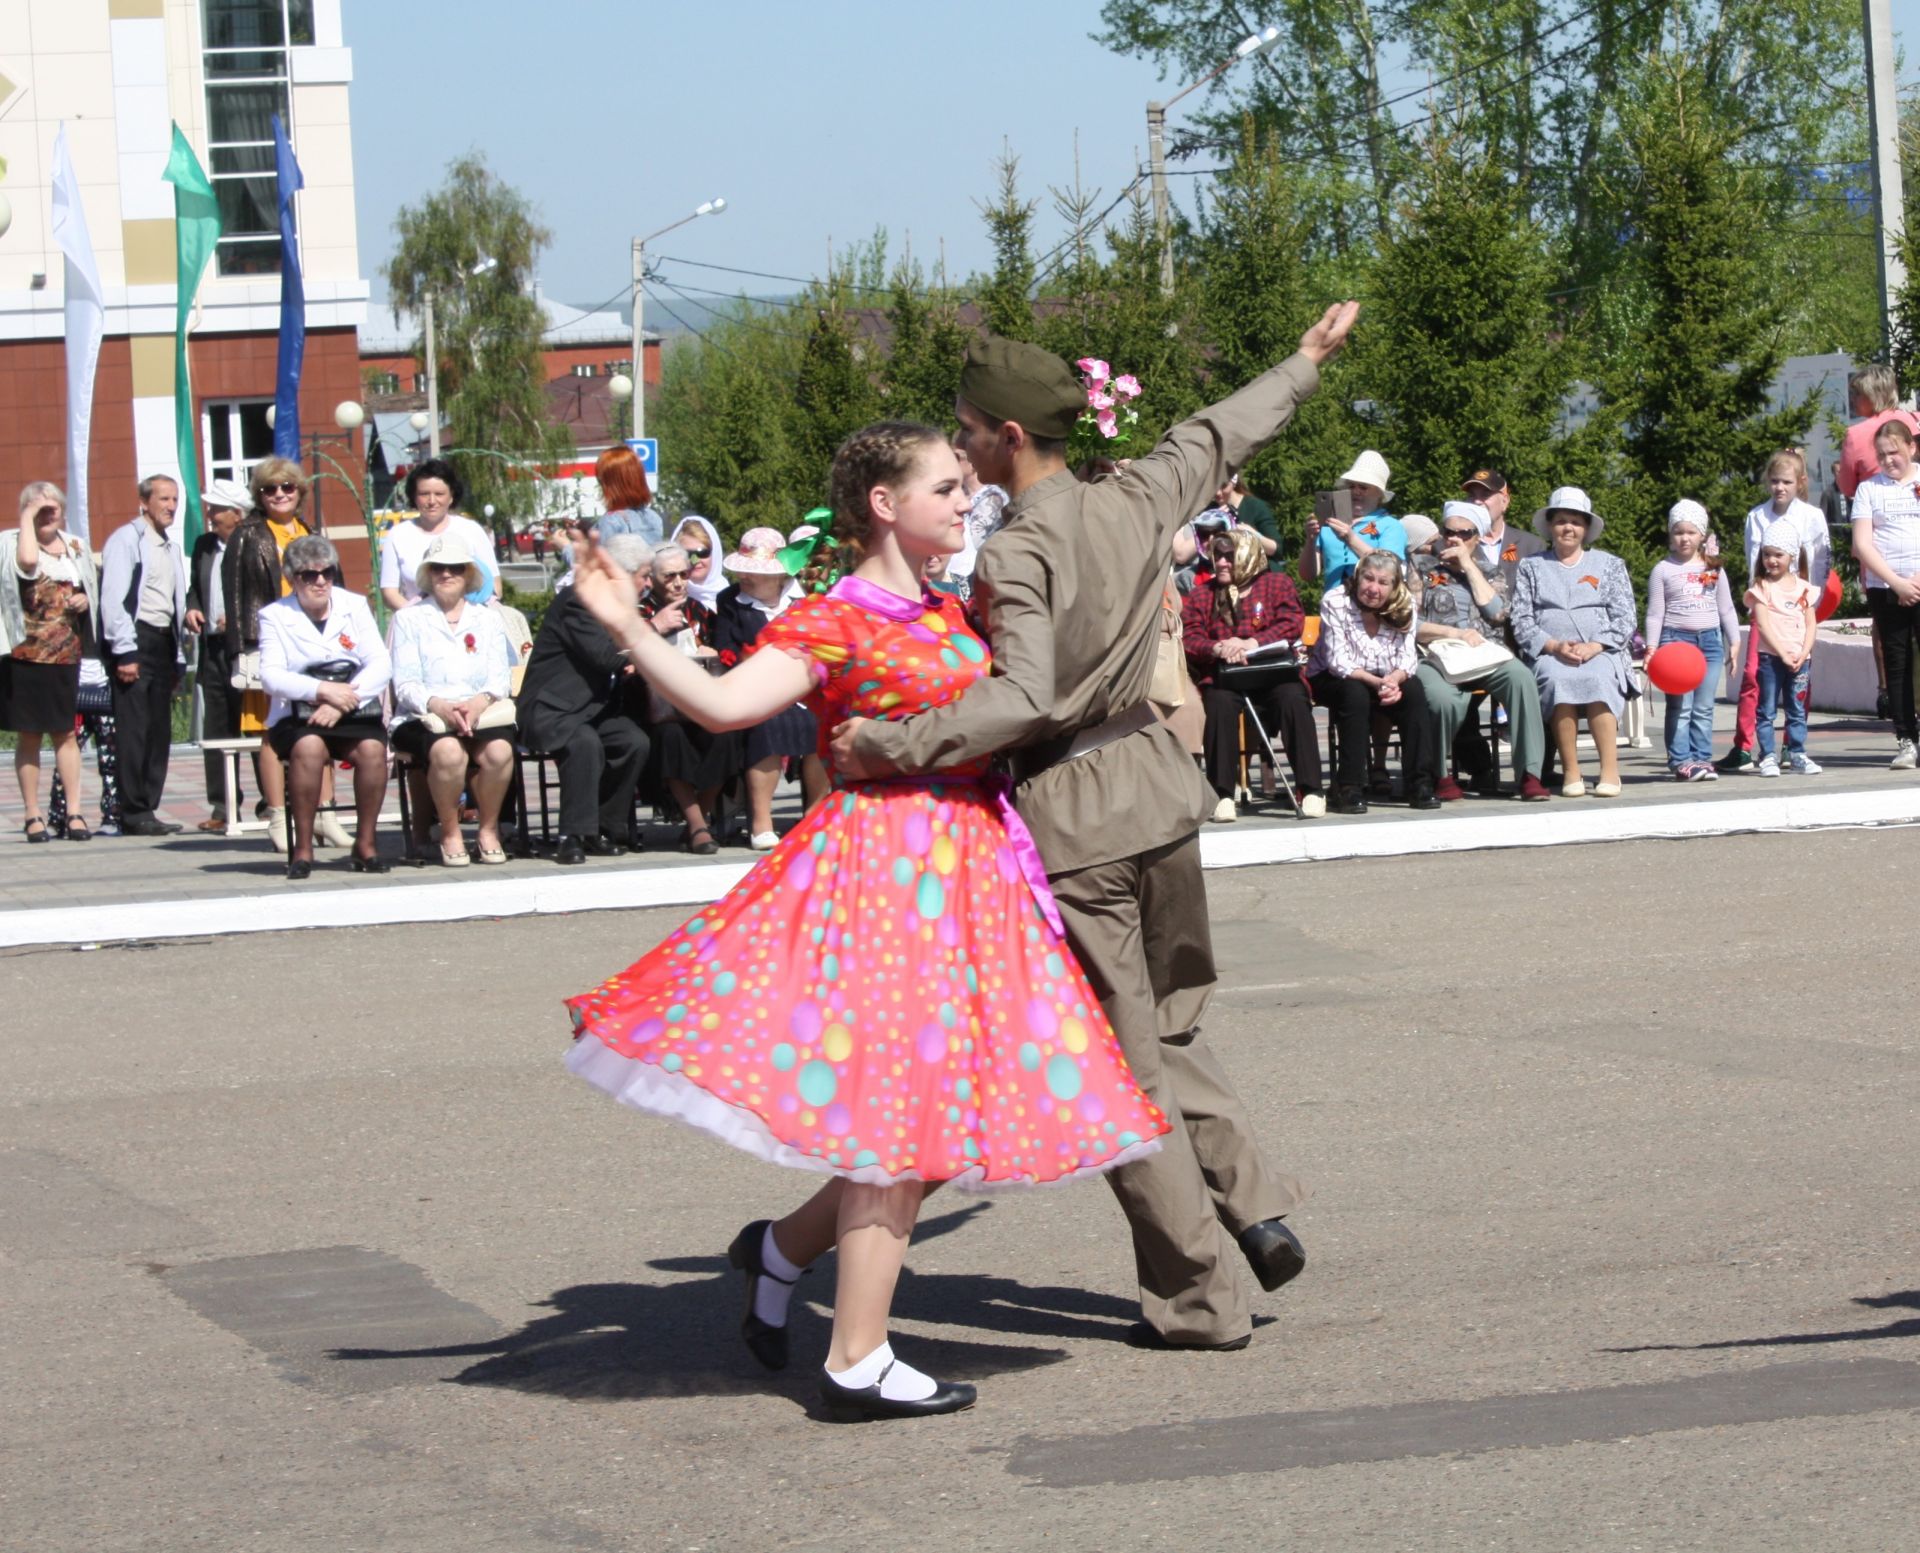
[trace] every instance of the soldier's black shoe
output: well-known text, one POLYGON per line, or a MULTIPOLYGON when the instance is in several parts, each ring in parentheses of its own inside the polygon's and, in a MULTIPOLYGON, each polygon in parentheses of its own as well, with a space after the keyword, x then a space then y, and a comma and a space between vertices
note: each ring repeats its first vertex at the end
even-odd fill
POLYGON ((1263 1290, 1273 1292, 1300 1274, 1306 1263, 1305 1251, 1298 1238, 1282 1218, 1273 1218, 1252 1225, 1239 1236, 1240 1245, 1263 1290))

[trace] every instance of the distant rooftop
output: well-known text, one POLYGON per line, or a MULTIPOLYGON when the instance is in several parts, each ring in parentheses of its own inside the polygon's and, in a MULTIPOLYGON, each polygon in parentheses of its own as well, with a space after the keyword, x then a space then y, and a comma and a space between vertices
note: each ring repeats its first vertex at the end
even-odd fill
MULTIPOLYGON (((547 346, 600 345, 631 347, 631 316, 618 310, 589 311, 544 295, 536 284, 535 298, 549 321, 542 338, 547 346)), ((368 310, 368 322, 359 330, 359 348, 362 355, 400 355, 411 351, 422 331, 415 314, 402 310, 396 323, 392 308, 372 303, 368 310)), ((655 330, 642 329, 646 343, 656 343, 662 338, 655 330)))

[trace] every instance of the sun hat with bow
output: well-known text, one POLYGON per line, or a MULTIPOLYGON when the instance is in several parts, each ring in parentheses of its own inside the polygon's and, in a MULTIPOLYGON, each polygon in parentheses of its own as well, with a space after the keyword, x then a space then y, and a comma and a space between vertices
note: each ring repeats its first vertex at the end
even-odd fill
POLYGON ((1548 519, 1554 511, 1568 511, 1588 518, 1586 539, 1590 541, 1597 539, 1604 529, 1604 521, 1593 509, 1590 499, 1585 491, 1576 487, 1560 487, 1552 492, 1547 504, 1536 511, 1532 525, 1535 532, 1543 539, 1551 542, 1551 529, 1548 519))

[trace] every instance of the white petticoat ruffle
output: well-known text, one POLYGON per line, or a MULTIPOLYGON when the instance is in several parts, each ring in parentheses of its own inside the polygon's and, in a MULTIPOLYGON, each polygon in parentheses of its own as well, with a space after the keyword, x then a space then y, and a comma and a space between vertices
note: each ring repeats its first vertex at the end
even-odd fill
MULTIPOLYGON (((688 1124, 756 1158, 787 1167, 841 1177, 863 1185, 888 1186, 904 1181, 925 1179, 916 1172, 893 1174, 876 1165, 845 1169, 797 1149, 777 1138, 754 1111, 726 1102, 682 1075, 665 1071, 658 1064, 623 1056, 589 1033, 576 1038, 566 1061, 569 1070, 624 1105, 688 1124)), ((940 1182, 963 1191, 983 1193, 1055 1185, 1099 1174, 1146 1157, 1161 1148, 1157 1136, 1129 1146, 1098 1165, 1084 1166, 1043 1182, 1026 1176, 987 1181, 983 1164, 940 1182)))

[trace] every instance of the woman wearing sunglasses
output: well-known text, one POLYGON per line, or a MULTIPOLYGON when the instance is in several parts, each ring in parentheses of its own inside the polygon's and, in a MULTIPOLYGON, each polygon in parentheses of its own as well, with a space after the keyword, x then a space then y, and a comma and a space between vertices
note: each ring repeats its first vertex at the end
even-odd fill
MULTIPOLYGON (((292 585, 283 568, 282 557, 292 543, 312 532, 302 510, 308 482, 297 462, 276 456, 255 465, 249 480, 253 506, 229 539, 222 567, 222 590, 228 605, 228 643, 235 687, 243 690, 239 733, 245 737, 263 735, 269 722, 269 699, 260 677, 260 612, 291 592, 292 585)), ((263 739, 258 768, 259 785, 274 850, 287 850, 287 804, 285 767, 268 740, 263 739)), ((319 837, 324 845, 346 846, 349 838, 330 811, 319 818, 319 837)), ((326 796, 331 797, 331 776, 328 772, 326 796)))
POLYGON ((387 784, 387 748, 379 696, 391 680, 392 663, 367 600, 340 585, 339 555, 327 539, 307 534, 288 546, 284 560, 293 594, 259 611, 260 675, 270 699, 266 743, 287 767, 291 792, 288 878, 303 879, 311 874, 315 821, 325 772, 336 759, 353 764, 357 826, 349 865, 356 873, 386 873, 391 866, 378 856, 376 827, 387 784))

